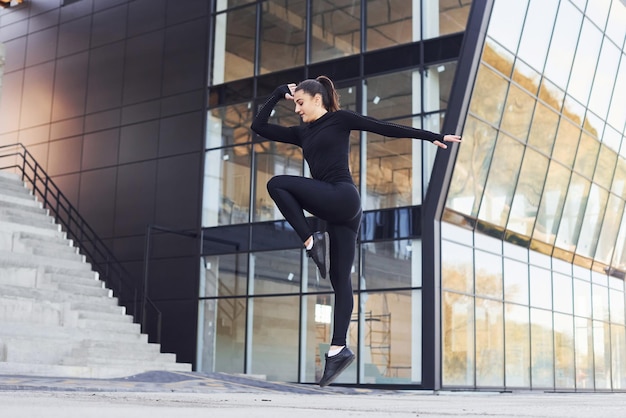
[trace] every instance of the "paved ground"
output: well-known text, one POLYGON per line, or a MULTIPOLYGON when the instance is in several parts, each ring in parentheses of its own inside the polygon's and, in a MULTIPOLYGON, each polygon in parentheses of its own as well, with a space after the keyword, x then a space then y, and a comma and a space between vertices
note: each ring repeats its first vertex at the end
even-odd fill
POLYGON ((123 417, 141 418, 252 417, 302 418, 317 417, 466 417, 478 416, 501 417, 626 417, 626 393, 545 393, 537 392, 509 393, 406 391, 369 390, 331 386, 323 389, 316 386, 269 382, 234 375, 154 372, 123 379, 78 379, 8 376, 0 376, 0 418, 76 418, 123 417))

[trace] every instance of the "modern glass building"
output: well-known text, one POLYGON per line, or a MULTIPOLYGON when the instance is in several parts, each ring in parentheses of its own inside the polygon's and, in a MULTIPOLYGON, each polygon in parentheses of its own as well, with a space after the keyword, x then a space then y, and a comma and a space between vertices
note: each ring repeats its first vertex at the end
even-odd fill
MULTIPOLYGON (((149 295, 163 316, 162 347, 203 372, 248 373, 282 381, 317 383, 332 331, 333 291, 305 256, 301 242, 270 199, 265 183, 277 174, 309 175, 299 148, 258 138, 249 127, 260 106, 276 86, 326 74, 336 82, 344 108, 385 120, 438 132, 463 134, 463 143, 441 150, 427 142, 353 132, 350 158, 352 173, 361 193, 364 214, 352 275, 355 306, 348 341, 358 358, 337 380, 337 384, 419 389, 524 389, 582 391, 622 391, 626 389, 626 138, 626 3, 621 0, 33 0, 0 13, 1 68, 0 145, 22 141, 140 282, 146 264, 150 266, 149 295), (152 260, 145 263, 146 223, 194 233, 154 235, 152 260)), ((289 126, 300 123, 291 102, 280 102, 271 121, 289 126)))
MULTIPOLYGON (((360 187, 365 214, 353 270, 355 308, 349 339, 359 358, 339 379, 344 384, 385 384, 429 388, 520 388, 580 390, 622 390, 626 388, 625 270, 626 113, 626 59, 625 51, 626 7, 621 1, 425 1, 301 1, 217 1, 214 7, 202 224, 206 234, 199 314, 198 370, 260 374, 272 379, 314 383, 320 376, 331 327, 332 292, 327 281, 320 280, 265 190, 265 182, 275 174, 308 174, 299 149, 255 138, 248 127, 260 103, 277 85, 325 74, 332 77, 340 88, 342 106, 371 116, 434 131, 464 134, 464 143, 438 155, 431 144, 411 139, 393 139, 353 132, 351 162, 355 182, 360 187)), ((294 110, 283 106, 273 114, 274 123, 298 124, 294 110)))

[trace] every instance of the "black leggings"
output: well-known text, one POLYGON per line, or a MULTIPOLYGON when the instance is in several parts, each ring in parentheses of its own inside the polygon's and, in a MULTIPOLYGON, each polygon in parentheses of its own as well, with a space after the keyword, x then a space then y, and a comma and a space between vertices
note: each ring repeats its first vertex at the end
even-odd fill
POLYGON ((357 235, 361 220, 361 203, 359 194, 355 185, 347 182, 333 183, 298 176, 280 175, 273 178, 266 184, 270 195, 285 218, 304 242, 315 232, 308 223, 304 214, 304 210, 325 221, 330 240, 330 280, 335 293, 334 322, 331 345, 346 346, 346 338, 353 309, 353 300, 351 274, 355 254, 357 235))

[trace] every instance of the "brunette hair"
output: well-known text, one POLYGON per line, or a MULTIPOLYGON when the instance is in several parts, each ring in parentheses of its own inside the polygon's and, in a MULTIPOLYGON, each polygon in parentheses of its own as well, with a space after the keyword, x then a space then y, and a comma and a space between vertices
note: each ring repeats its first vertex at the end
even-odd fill
POLYGON ((340 109, 339 96, 331 79, 323 75, 318 77, 315 79, 308 79, 300 82, 296 88, 296 91, 301 90, 310 95, 313 96, 320 94, 322 98, 322 103, 327 110, 333 112, 340 109))

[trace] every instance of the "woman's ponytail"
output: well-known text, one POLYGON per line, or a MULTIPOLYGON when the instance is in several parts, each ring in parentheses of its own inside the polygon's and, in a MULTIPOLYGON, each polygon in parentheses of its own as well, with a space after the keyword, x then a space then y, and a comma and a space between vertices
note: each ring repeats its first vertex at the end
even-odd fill
POLYGON ((325 103, 327 110, 332 112, 336 111, 340 109, 339 96, 331 79, 326 76, 317 76, 316 80, 323 85, 327 92, 327 98, 329 102, 325 103))

